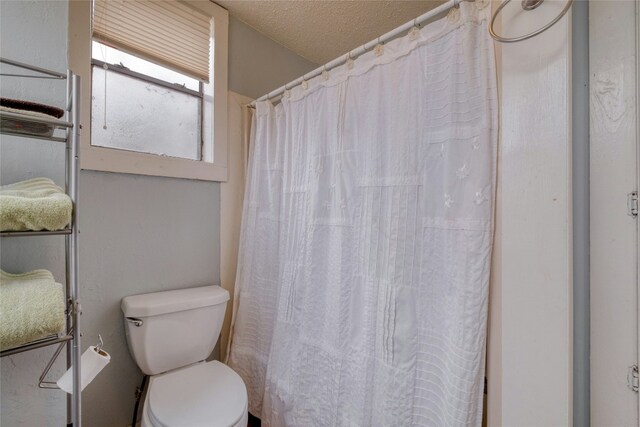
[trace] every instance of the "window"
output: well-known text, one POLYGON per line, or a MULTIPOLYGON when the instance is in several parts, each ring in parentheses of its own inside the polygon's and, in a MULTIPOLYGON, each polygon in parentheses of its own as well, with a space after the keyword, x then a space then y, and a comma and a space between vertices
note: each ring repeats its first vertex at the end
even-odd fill
POLYGON ((88 121, 83 114, 82 123, 90 122, 90 132, 85 125, 81 138, 81 168, 87 169, 221 181, 226 180, 226 118, 227 34, 228 16, 225 10, 209 1, 145 0, 94 0, 90 8, 83 2, 70 2, 70 66, 82 61, 82 78, 91 81, 90 97, 83 94, 84 105, 90 105, 91 114, 88 121), (92 33, 78 25, 79 18, 92 20, 92 33), (91 38, 90 51, 79 42, 83 36, 91 38))
POLYGON ((212 85, 102 44, 93 40, 92 47, 92 90, 91 145, 202 161, 203 129, 211 129, 211 112, 212 85))

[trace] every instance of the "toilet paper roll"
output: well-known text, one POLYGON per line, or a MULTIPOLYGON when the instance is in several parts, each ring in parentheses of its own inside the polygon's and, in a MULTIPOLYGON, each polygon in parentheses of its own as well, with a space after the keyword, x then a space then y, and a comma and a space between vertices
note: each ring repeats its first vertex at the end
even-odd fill
MULTIPOLYGON (((90 346, 83 354, 81 358, 81 389, 84 390, 85 388, 110 361, 111 357, 108 353, 101 349, 98 349, 94 346, 90 346)), ((69 368, 57 382, 59 388, 72 395, 72 388, 73 377, 72 368, 69 368)))

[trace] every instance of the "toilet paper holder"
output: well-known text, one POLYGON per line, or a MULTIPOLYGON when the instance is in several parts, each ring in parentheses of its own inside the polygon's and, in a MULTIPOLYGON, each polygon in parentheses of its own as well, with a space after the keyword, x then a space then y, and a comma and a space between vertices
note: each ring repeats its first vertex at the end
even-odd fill
MULTIPOLYGON (((39 378, 38 387, 44 389, 60 389, 56 382, 50 381, 45 380, 50 370, 55 362, 59 356, 62 350, 67 343, 63 341, 58 347, 39 378)), ((97 351, 101 350, 104 344, 103 340, 100 334, 98 333, 99 343, 95 346, 97 351)), ((69 335, 73 335, 73 329, 69 329, 69 335)))

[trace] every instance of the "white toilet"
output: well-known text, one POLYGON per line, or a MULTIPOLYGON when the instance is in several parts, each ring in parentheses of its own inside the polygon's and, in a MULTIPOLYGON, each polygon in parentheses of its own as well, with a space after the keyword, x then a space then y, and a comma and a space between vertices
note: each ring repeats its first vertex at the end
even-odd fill
POLYGON ((240 376, 227 366, 217 361, 204 361, 212 352, 219 336, 229 295, 227 291, 218 286, 201 287, 131 296, 123 298, 121 307, 125 317, 126 336, 132 356, 142 371, 150 377, 146 398, 143 406, 142 427, 237 427, 247 425, 247 395, 246 388, 240 376))

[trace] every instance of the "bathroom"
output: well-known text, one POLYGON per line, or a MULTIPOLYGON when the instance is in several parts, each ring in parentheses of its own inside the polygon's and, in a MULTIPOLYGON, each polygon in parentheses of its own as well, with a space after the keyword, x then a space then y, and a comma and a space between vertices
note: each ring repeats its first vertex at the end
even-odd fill
MULTIPOLYGON (((640 25, 638 1, 547 0, 525 11, 520 2, 455 1, 168 1, 213 16, 212 79, 200 79, 205 101, 216 111, 200 129, 211 127, 215 144, 198 146, 199 161, 178 160, 162 151, 145 155, 96 143, 98 133, 118 127, 117 107, 109 110, 107 91, 124 73, 113 71, 121 61, 97 56, 121 44, 91 31, 91 17, 118 0, 74 1, 0 0, 0 54, 2 58, 65 74, 68 69, 79 75, 78 100, 79 162, 76 182, 78 190, 74 228, 80 328, 78 355, 99 343, 111 360, 81 392, 80 420, 75 420, 74 396, 58 389, 56 383, 67 370, 66 343, 43 379, 52 389, 38 387, 58 344, 0 357, 0 426, 129 426, 144 375, 128 341, 123 299, 131 296, 217 285, 229 292, 219 338, 208 328, 216 344, 207 361, 227 362, 247 386, 251 425, 326 425, 638 426, 640 410, 633 366, 638 364, 638 61, 640 25), (454 273, 468 262, 478 263, 481 314, 463 320, 477 322, 481 336, 474 348, 473 404, 459 418, 430 418, 417 404, 401 414, 361 404, 358 400, 385 402, 399 398, 376 389, 387 385, 371 380, 371 390, 333 407, 319 397, 325 384, 320 358, 309 356, 308 395, 299 395, 304 402, 284 399, 292 418, 274 416, 279 390, 269 392, 234 353, 270 311, 284 302, 277 297, 257 302, 241 272, 254 259, 277 263, 287 276, 291 264, 266 250, 272 229, 251 229, 250 194, 275 199, 286 191, 266 171, 275 169, 256 147, 272 143, 283 158, 305 155, 299 147, 260 132, 266 116, 279 114, 283 85, 293 100, 306 90, 329 97, 334 86, 316 87, 351 66, 361 77, 410 60, 412 51, 387 61, 401 45, 425 39, 426 55, 436 55, 438 39, 427 36, 449 26, 473 47, 458 58, 460 70, 481 60, 487 70, 486 103, 490 132, 483 134, 485 176, 450 170, 456 183, 488 178, 489 191, 472 195, 470 206, 488 207, 484 258, 435 235, 431 254, 454 273), (526 40, 504 43, 487 33, 492 26, 497 37, 519 37, 554 23, 526 40), (264 404, 256 414, 256 396, 265 395, 264 404), (378 66, 365 70, 360 65, 379 60, 378 66), (466 18, 480 24, 455 27, 466 18), (383 36, 403 26, 404 30, 387 38, 383 36)), ((45 176, 65 188, 66 145, 3 132, 0 136, 0 186, 45 176)), ((65 236, 1 236, 0 269, 13 275, 46 268, 58 283, 65 284, 65 236)), ((0 96, 65 108, 65 79, 36 79, 1 75, 0 96)), ((318 268, 326 270, 327 283, 313 282, 366 297, 370 282, 343 283, 341 270, 333 271, 326 258, 355 259, 328 233, 323 247, 308 234, 318 268)), ((365 316, 365 298, 335 307, 336 319, 325 305, 296 305, 295 300, 286 315, 311 317, 317 308, 318 324, 332 325, 344 312, 365 316)), ((159 118, 147 114, 148 123, 132 120, 121 128, 131 144, 139 142, 153 153, 159 118)), ((256 342, 270 341, 274 363, 265 362, 275 373, 285 362, 300 365, 300 348, 286 355, 286 345, 268 327, 256 342)), ((408 255, 399 250, 366 260, 377 274, 406 280, 397 260, 408 255)), ((321 110, 307 121, 329 129, 353 125, 355 113, 373 107, 360 104, 360 109, 347 109, 343 123, 327 123, 330 110, 321 110)), ((422 71, 439 81, 462 84, 437 61, 451 60, 445 56, 427 60, 422 71)), ((380 79, 370 81, 381 86, 360 97, 374 106, 397 102, 380 79)), ((293 221, 270 241, 283 241, 290 255, 307 246, 287 237, 300 237, 293 221)), ((389 285, 385 291, 395 299, 394 315, 400 320, 413 304, 400 289, 389 285)), ((411 115, 407 121, 390 120, 379 125, 385 138, 410 135, 395 126, 418 126, 411 115)), ((359 198, 348 191, 329 212, 359 210, 359 198)), ((318 149, 351 141, 336 141, 328 134, 304 142, 318 149)), ((318 205, 319 226, 344 227, 318 205)), ((387 237, 392 226, 368 217, 374 234, 387 237)), ((351 347, 357 348, 361 336, 357 321, 347 324, 351 347)), ((322 170, 328 184, 337 173, 339 161, 328 159, 322 170)), ((454 407, 434 396, 432 409, 449 415, 454 407)), ((388 76, 391 88, 417 76, 407 73, 388 76)), ((404 213, 418 208, 411 198, 396 194, 404 213)), ((426 299, 444 324, 458 310, 442 310, 426 299)), ((0 66, 2 74, 36 74, 5 63, 0 66)), ((410 343, 396 342, 390 357, 404 356, 410 343)), ((142 423, 147 394, 140 393, 136 421, 142 423)), ((387 154, 389 161, 410 158, 391 146, 387 154)), ((438 209, 457 208, 455 196, 438 202, 438 209)), ((399 103, 397 110, 381 109, 387 116, 410 115, 399 103)), ((394 323, 398 335, 420 321, 394 323)), ((398 222, 403 238, 421 233, 398 222)), ((310 290, 303 277, 295 276, 301 295, 310 290)), ((348 171, 362 159, 346 156, 344 166, 348 171)), ((367 134, 373 148, 382 150, 377 134, 367 134)), ((358 237, 372 246, 381 242, 363 234, 358 237)), ((330 292, 319 292, 317 301, 331 301, 330 292)), ((181 410, 195 403, 177 396, 181 410)), ((440 152, 429 150, 425 162, 431 162, 440 152)), ((189 422, 157 425, 200 426, 189 422)), ((138 55, 167 66, 155 56, 138 55)), ((373 327, 385 335, 388 324, 373 327)), ((306 332, 324 332, 311 324, 306 332)), ((224 425, 214 419, 204 425, 224 425)), ((283 213, 295 219, 295 210, 283 213)))

